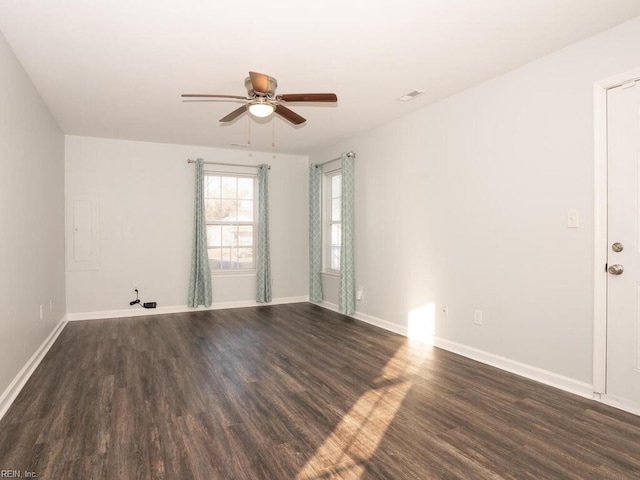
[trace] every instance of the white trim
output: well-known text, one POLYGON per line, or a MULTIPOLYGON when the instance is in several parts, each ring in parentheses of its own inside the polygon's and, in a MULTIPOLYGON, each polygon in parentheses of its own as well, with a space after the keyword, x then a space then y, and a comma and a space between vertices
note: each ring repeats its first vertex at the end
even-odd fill
POLYGON ((604 393, 606 389, 606 335, 607 305, 606 301, 607 293, 607 274, 604 270, 607 260, 607 139, 606 116, 607 112, 606 93, 606 88, 595 83, 594 88, 594 228, 594 265, 594 311, 593 370, 593 388, 595 393, 604 393))
POLYGON ((593 374, 593 388, 596 393, 606 393, 607 319, 607 274, 604 270, 607 259, 608 244, 607 207, 607 104, 606 97, 608 89, 622 84, 634 79, 640 78, 640 67, 594 83, 593 94, 594 124, 594 250, 593 254, 594 262, 594 307, 593 374))
MULTIPOLYGON (((228 277, 232 278, 245 277, 256 277, 258 271, 254 268, 255 269, 215 269, 217 270, 211 269, 211 275, 212 279, 216 278, 224 278, 228 277)), ((211 262, 215 261, 210 259, 210 263, 211 262)))
POLYGON ((542 369, 481 350, 437 337, 433 340, 435 346, 443 349, 500 369, 583 397, 593 399, 593 389, 592 385, 542 369))
MULTIPOLYGON (((404 336, 408 336, 408 331, 406 326, 401 325, 394 323, 356 311, 353 315, 350 315, 350 317, 381 328, 404 336)), ((338 305, 324 300, 316 304, 322 307, 339 313, 340 314, 338 305)))
POLYGON ((47 353, 64 328, 67 323, 67 318, 64 316, 24 366, 5 390, 0 397, 0 420, 4 416, 26 383, 47 353))
MULTIPOLYGON (((592 385, 545 370, 490 353, 441 338, 434 337, 434 346, 518 375, 589 399, 594 398, 592 385)), ((408 331, 407 327, 371 316, 357 311, 351 317, 407 337, 408 331)), ((338 311, 337 305, 323 300, 317 305, 334 311, 338 311)))
POLYGON ((147 309, 143 308, 102 311, 71 313, 67 314, 67 320, 72 321, 93 320, 144 316, 202 311, 237 308, 263 306, 285 304, 293 303, 308 302, 308 296, 302 296, 298 297, 290 297, 274 298, 270 303, 261 303, 253 301, 242 301, 214 303, 210 308, 200 307, 195 308, 184 305, 160 307, 153 309, 147 309))
POLYGON ((633 414, 640 416, 640 404, 632 403, 627 400, 618 398, 610 395, 602 395, 600 399, 601 402, 608 405, 633 414))

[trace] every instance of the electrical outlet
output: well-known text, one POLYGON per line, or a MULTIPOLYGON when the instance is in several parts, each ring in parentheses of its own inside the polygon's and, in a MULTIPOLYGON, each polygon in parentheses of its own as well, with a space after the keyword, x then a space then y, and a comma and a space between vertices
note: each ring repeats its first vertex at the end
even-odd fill
POLYGON ((41 321, 44 317, 44 304, 40 304, 39 311, 39 315, 41 321))
POLYGON ((49 312, 52 313, 53 311, 53 301, 54 300, 50 299, 49 306, 49 312))
POLYGON ((361 286, 357 288, 356 293, 356 300, 361 301, 363 298, 363 287, 361 286))
POLYGON ((483 311, 475 309, 477 310, 474 310, 474 315, 473 322, 474 324, 479 326, 483 325, 483 321, 482 312, 483 311))

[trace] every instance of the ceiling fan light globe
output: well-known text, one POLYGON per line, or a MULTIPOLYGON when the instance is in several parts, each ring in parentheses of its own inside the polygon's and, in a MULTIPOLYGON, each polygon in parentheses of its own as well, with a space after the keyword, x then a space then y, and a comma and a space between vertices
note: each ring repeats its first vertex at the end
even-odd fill
POLYGON ((274 111, 275 109, 273 105, 266 103, 256 103, 254 104, 250 104, 248 108, 251 114, 256 117, 262 118, 270 116, 274 111))

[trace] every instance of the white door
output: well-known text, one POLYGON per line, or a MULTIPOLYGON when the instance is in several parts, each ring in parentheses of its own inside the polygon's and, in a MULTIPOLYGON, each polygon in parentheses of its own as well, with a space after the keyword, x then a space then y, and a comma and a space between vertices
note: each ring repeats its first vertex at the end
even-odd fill
POLYGON ((640 406, 640 189, 640 80, 607 91, 608 183, 608 235, 607 328, 607 360, 606 393, 612 400, 636 408, 640 406))

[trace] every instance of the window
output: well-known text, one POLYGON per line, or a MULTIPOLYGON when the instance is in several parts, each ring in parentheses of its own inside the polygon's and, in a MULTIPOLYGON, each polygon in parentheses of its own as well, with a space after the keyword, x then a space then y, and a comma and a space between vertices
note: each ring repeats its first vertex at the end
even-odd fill
POLYGON ((256 234, 257 230, 256 225, 257 177, 249 175, 244 175, 209 173, 205 173, 205 184, 204 189, 208 252, 212 272, 231 271, 245 271, 255 269, 254 252, 256 234))
POLYGON ((324 241, 325 247, 324 252, 324 261, 325 271, 332 273, 340 272, 341 229, 341 170, 335 170, 326 173, 324 177, 324 195, 325 199, 324 206, 325 230, 324 241))

